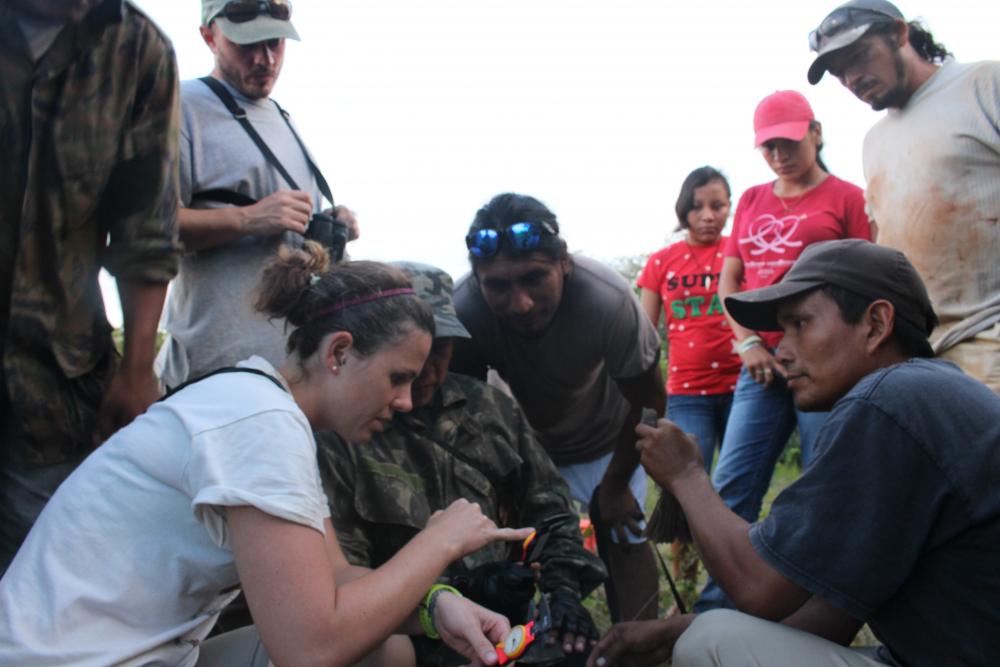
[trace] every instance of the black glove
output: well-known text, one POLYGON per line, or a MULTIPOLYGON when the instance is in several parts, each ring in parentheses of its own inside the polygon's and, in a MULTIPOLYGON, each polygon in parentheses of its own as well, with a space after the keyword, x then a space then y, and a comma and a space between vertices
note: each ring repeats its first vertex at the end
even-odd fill
POLYGON ((452 584, 466 597, 480 605, 504 615, 509 619, 512 625, 526 622, 527 605, 535 591, 535 570, 520 564, 504 561, 495 561, 478 566, 466 575, 454 577, 452 584))
MULTIPOLYGON (((598 639, 598 632, 590 615, 576 594, 562 590, 557 590, 550 593, 549 606, 552 618, 552 637, 561 645, 566 634, 570 634, 590 640, 598 639)), ((587 649, 589 653, 589 643, 587 649)))

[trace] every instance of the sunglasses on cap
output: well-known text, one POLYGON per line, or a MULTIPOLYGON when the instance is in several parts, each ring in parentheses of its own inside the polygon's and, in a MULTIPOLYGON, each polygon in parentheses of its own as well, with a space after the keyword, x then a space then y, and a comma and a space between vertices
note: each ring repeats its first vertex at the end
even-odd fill
POLYGON ((478 258, 486 258, 494 256, 499 251, 501 240, 511 250, 517 252, 526 252, 537 248, 542 244, 543 233, 554 237, 557 233, 549 223, 539 222, 521 221, 517 222, 502 230, 491 228, 482 228, 471 231, 466 237, 466 245, 472 255, 478 258))
POLYGON ((846 30, 865 24, 893 22, 897 19, 891 15, 874 9, 851 7, 840 7, 829 14, 816 29, 809 33, 809 46, 812 51, 819 51, 822 40, 829 39, 846 30))
POLYGON ((233 23, 245 23, 253 20, 262 15, 268 15, 277 20, 288 21, 291 15, 291 4, 286 0, 230 0, 213 19, 222 17, 233 23))

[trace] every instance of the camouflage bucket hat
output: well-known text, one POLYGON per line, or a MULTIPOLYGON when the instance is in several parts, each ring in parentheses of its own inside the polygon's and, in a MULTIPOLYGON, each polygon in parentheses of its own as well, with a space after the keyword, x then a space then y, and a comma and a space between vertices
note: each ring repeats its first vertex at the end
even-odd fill
POLYGON ((393 262, 393 265, 401 269, 410 280, 417 295, 429 305, 433 311, 436 328, 435 338, 453 337, 472 338, 458 318, 453 303, 453 281, 449 274, 438 268, 430 265, 412 262, 393 262))

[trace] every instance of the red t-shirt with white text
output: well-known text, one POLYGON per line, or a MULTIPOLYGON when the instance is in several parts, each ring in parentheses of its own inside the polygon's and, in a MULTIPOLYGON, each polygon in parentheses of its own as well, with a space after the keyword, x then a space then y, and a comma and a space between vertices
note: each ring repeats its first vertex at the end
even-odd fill
MULTIPOLYGON (((871 239, 871 227, 866 213, 863 191, 857 186, 831 175, 820 184, 799 198, 778 198, 773 192, 773 182, 751 187, 741 197, 735 213, 733 231, 725 247, 725 256, 742 259, 744 271, 744 291, 777 284, 806 247, 815 242, 848 238, 871 239)), ((765 344, 773 349, 783 336, 778 332, 760 332, 765 344)))
POLYGON ((740 359, 732 350, 732 334, 717 293, 717 286, 722 267, 725 236, 712 246, 694 246, 685 241, 678 242, 651 255, 637 282, 638 286, 658 293, 662 302, 669 346, 667 394, 696 395, 709 395, 733 392, 740 367, 740 359))

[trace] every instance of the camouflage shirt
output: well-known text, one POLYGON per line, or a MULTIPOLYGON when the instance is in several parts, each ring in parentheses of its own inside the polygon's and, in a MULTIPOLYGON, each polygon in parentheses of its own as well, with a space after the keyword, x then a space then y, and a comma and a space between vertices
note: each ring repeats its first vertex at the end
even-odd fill
POLYGON ((12 437, 28 464, 54 463, 75 458, 87 450, 103 390, 117 363, 97 276, 102 264, 120 280, 153 283, 167 283, 176 273, 179 251, 176 231, 178 123, 176 62, 171 44, 139 10, 122 0, 103 0, 79 23, 66 23, 48 50, 35 61, 11 3, 0 2, 0 192, 0 403, 12 437))
MULTIPOLYGON (((337 538, 349 562, 374 568, 384 563, 425 526, 431 514, 461 497, 480 504, 484 513, 501 526, 540 525, 545 517, 572 511, 566 485, 539 444, 518 405, 506 395, 476 379, 450 372, 431 405, 410 413, 397 413, 388 428, 367 444, 346 444, 329 432, 318 435, 320 465, 337 538)), ((600 560, 585 549, 575 521, 562 523, 553 532, 543 550, 540 588, 544 591, 563 589, 585 597, 607 574, 600 560)), ((446 572, 446 577, 465 573, 479 565, 507 558, 508 545, 497 542, 455 563, 446 572)), ((447 664, 444 660, 426 655, 428 642, 416 642, 421 664, 447 664)))

